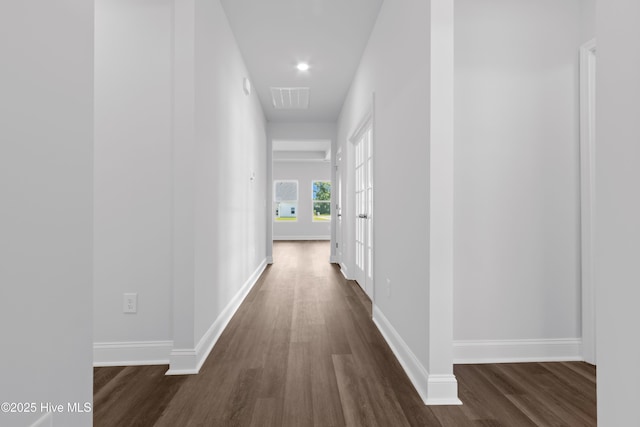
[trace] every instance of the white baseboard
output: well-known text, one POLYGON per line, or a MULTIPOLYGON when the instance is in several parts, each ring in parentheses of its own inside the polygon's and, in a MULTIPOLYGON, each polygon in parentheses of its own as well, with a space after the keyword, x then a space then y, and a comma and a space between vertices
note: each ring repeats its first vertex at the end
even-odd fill
POLYGON ((273 264, 274 263, 273 258, 272 256, 268 256, 266 259, 266 263, 269 265, 273 264))
POLYGON ((200 341, 196 349, 173 349, 170 354, 169 369, 164 375, 186 375, 197 374, 208 353, 202 357, 203 355, 201 352, 199 358, 197 349, 207 336, 207 333, 200 341))
POLYGON ((170 368, 165 375, 174 375, 197 374, 222 333, 241 304, 256 283, 267 266, 267 259, 265 258, 259 266, 227 305, 200 340, 194 349, 173 349, 170 354, 170 368))
POLYGON ((326 240, 331 240, 331 236, 329 235, 319 235, 321 236, 315 235, 317 236, 274 236, 273 239, 275 241, 305 241, 326 240))
POLYGON ((501 363, 537 362, 582 361, 582 340, 578 338, 570 338, 566 339, 548 339, 498 340, 462 340, 454 341, 454 364, 462 364, 501 363))
POLYGON ((350 280, 354 280, 350 277, 347 266, 343 263, 340 263, 340 270, 345 279, 350 280))
POLYGON ((173 346, 173 341, 145 341, 141 342, 96 342, 93 346, 93 367, 119 366, 150 365, 160 365, 169 363, 169 356, 173 346))
POLYGON ((429 374, 427 382, 427 389, 426 398, 423 398, 425 405, 463 405, 462 401, 458 397, 458 386, 456 377, 452 374, 443 375, 429 374))
POLYGON ((53 416, 52 412, 48 412, 43 415, 35 422, 30 426, 32 427, 53 427, 53 416))
POLYGON ((331 256, 330 257, 330 263, 335 264, 340 264, 339 256, 333 255, 331 256))
POLYGON ((425 404, 426 405, 459 405, 463 403, 457 398, 457 381, 454 375, 445 375, 429 374, 426 369, 379 309, 374 303, 373 308, 373 320, 384 338, 403 368, 425 404))

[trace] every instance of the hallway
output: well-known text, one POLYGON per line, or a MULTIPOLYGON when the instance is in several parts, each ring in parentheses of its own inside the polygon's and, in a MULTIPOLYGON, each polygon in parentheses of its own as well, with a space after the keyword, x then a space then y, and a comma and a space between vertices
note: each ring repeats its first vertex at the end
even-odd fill
POLYGON ((268 268, 245 300, 216 345, 197 376, 165 376, 166 366, 96 368, 94 372, 94 426, 101 426, 380 426, 553 425, 560 423, 585 426, 595 425, 595 370, 585 363, 461 365, 455 369, 464 406, 425 406, 371 320, 371 304, 355 282, 345 280, 337 268, 328 263, 329 241, 313 242, 274 242, 274 264, 268 268))
MULTIPOLYGON (((40 410, 0 413, 2 427, 49 426, 128 425, 284 425, 325 419, 345 424, 387 423, 386 416, 404 417, 409 425, 595 425, 595 367, 580 363, 527 363, 547 361, 597 361, 597 413, 599 426, 637 425, 638 386, 640 349, 636 340, 640 294, 640 225, 640 125, 640 48, 640 2, 632 0, 435 0, 299 0, 166 0, 32 1, 0 1, 2 68, 0 114, 0 236, 0 323, 4 325, 0 401, 40 410), (331 163, 332 202, 331 257, 348 279, 355 276, 354 226, 361 214, 374 220, 373 315, 398 357, 397 364, 373 324, 359 289, 326 263, 303 262, 283 253, 288 244, 279 245, 273 267, 272 240, 302 238, 285 232, 274 235, 274 179, 296 179, 274 176, 274 142, 315 142, 331 140, 331 151, 306 148, 307 157, 331 163), (371 213, 355 204, 354 135, 370 118, 373 123, 374 191, 371 213), (584 108, 585 91, 595 85, 597 108, 584 108), (594 39, 598 73, 588 72, 594 39), (286 264, 298 264, 305 270, 285 271, 286 264), (464 406, 423 406, 424 401, 464 406), (49 403, 71 406, 52 412, 49 403), (312 278, 326 271, 331 280, 312 278), (398 363, 410 373, 410 386, 398 363), (304 102, 290 103, 297 92, 304 102)), ((297 202, 312 210, 312 184, 299 181, 297 202)))

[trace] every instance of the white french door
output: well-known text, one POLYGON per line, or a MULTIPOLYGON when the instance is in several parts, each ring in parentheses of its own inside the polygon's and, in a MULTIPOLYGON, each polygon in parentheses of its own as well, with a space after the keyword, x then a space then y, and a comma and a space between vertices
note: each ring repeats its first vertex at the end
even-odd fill
POLYGON ((343 198, 342 187, 343 182, 342 179, 343 170, 342 157, 342 152, 340 148, 336 154, 336 185, 337 193, 335 193, 335 213, 336 235, 336 256, 338 261, 342 263, 344 259, 343 256, 343 234, 342 211, 343 198))
POLYGON ((355 141, 354 165, 355 179, 355 211, 356 215, 355 222, 355 274, 356 280, 368 296, 373 300, 373 241, 372 237, 373 231, 373 181, 372 130, 370 123, 355 141))

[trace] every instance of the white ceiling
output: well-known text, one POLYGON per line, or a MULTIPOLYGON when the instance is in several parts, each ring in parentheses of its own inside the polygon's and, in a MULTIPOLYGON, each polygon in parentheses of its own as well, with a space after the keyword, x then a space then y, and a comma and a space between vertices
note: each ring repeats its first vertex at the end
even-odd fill
POLYGON ((274 122, 309 122, 336 121, 383 0, 221 0, 249 71, 253 88, 260 98, 267 120, 274 122), (310 87, 309 108, 292 110, 274 109, 270 87, 310 87), (311 68, 306 73, 296 70, 297 61, 307 61, 311 68))

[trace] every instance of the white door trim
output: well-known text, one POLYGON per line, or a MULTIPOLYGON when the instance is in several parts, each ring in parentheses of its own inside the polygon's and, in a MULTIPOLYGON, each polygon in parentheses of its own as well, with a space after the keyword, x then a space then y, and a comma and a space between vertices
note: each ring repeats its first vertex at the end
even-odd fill
MULTIPOLYGON (((374 154, 375 138, 374 120, 375 116, 375 93, 372 93, 370 107, 349 139, 353 146, 357 145, 367 131, 371 130, 370 137, 370 156, 372 160, 369 167, 372 169, 371 176, 372 196, 370 212, 367 212, 369 225, 371 230, 368 237, 368 242, 371 247, 371 254, 370 261, 365 266, 365 283, 360 284, 374 303, 375 301, 375 276, 373 268, 375 265, 375 228, 373 223, 374 219, 376 197, 375 196, 375 179, 374 175, 375 167, 375 158, 374 154), (368 274, 367 269, 371 269, 370 282, 368 288, 366 283, 368 274)), ((349 161, 349 167, 354 169, 354 163, 349 161)), ((355 241, 351 246, 351 251, 355 251, 355 241)), ((356 271, 356 262, 354 261, 353 271, 356 271)), ((354 223, 354 230, 357 225, 354 223)), ((354 253, 354 259, 355 261, 355 252, 354 253)))
POLYGON ((334 239, 332 243, 332 251, 335 253, 331 259, 331 263, 340 264, 343 262, 343 225, 342 220, 343 202, 342 198, 343 190, 342 186, 344 181, 342 146, 338 148, 333 157, 334 164, 332 173, 334 178, 332 182, 332 205, 331 209, 332 221, 332 230, 334 234, 334 239))
POLYGON ((592 364, 596 364, 596 355, 595 290, 593 280, 593 256, 595 184, 595 117, 596 108, 595 101, 596 43, 594 39, 580 47, 580 178, 581 192, 580 196, 581 204, 581 264, 582 310, 582 336, 583 356, 585 361, 592 364))

